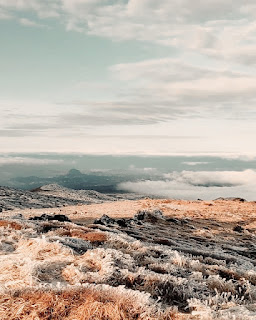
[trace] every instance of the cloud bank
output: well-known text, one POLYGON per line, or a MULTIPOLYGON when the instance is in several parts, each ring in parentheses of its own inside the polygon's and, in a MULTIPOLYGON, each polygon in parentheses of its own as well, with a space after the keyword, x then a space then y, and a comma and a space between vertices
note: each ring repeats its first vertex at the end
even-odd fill
POLYGON ((256 184, 256 171, 248 169, 243 171, 217 171, 213 172, 201 171, 196 172, 188 171, 176 172, 165 175, 165 180, 151 181, 150 180, 134 182, 126 182, 119 184, 118 188, 121 190, 125 190, 130 192, 141 193, 161 197, 185 199, 199 199, 209 200, 221 197, 243 197, 249 200, 256 200, 255 192, 256 184))
POLYGON ((0 166, 11 165, 15 164, 28 165, 41 165, 58 164, 63 163, 63 160, 59 159, 50 159, 44 158, 44 159, 29 157, 25 157, 7 156, 2 156, 4 157, 0 157, 0 166))

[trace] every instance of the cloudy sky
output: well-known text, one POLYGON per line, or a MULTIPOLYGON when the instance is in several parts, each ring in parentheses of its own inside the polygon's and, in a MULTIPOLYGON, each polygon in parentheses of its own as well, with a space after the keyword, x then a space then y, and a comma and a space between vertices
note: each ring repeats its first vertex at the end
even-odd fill
POLYGON ((256 0, 101 0, 0 0, 0 151, 32 152, 41 151, 128 154, 171 154, 176 153, 217 154, 221 153, 242 154, 255 153, 256 87, 256 0))

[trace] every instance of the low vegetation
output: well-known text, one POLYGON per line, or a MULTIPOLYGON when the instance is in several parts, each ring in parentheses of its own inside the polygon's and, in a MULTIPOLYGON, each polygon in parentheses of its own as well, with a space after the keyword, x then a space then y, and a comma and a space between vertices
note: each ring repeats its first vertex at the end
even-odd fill
POLYGON ((21 216, 0 220, 0 319, 19 320, 41 319, 54 320, 60 319, 75 320, 89 319, 118 320, 179 320, 214 320, 251 320, 256 319, 256 265, 252 247, 248 247, 255 239, 254 233, 228 230, 217 233, 213 226, 215 222, 207 221, 208 229, 202 230, 203 222, 166 217, 159 211, 141 211, 131 219, 114 219, 104 216, 93 224, 85 226, 66 221, 49 220, 41 219, 27 220, 21 216), (240 243, 234 243, 233 238, 240 236, 240 243))

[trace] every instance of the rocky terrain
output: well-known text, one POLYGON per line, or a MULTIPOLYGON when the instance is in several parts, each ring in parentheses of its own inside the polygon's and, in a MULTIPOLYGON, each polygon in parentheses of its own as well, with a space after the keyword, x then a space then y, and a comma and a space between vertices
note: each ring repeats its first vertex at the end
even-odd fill
POLYGON ((144 196, 139 195, 131 194, 118 194, 118 193, 109 195, 101 193, 91 190, 73 190, 68 188, 62 187, 56 184, 50 184, 37 188, 32 191, 27 191, 6 187, 0 187, 0 210, 12 210, 16 208, 22 209, 27 208, 50 208, 74 205, 82 204, 101 203, 108 201, 124 200, 131 199, 138 199, 144 196))
MULTIPOLYGON (((214 201, 191 201, 160 199, 150 199, 111 201, 54 208, 43 208, 3 210, 0 221, 0 319, 22 320, 37 319, 59 319, 80 320, 84 319, 125 320, 165 320, 169 319, 196 320, 256 320, 256 203, 235 199, 221 199, 214 201)), ((47 193, 52 187, 47 187, 38 192, 47 193)))

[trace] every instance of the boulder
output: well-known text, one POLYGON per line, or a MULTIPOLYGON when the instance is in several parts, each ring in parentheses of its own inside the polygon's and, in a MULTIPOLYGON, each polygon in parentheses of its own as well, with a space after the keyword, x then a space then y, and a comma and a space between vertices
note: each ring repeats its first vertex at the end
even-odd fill
POLYGON ((40 216, 31 217, 29 220, 42 221, 54 221, 52 220, 63 222, 71 222, 71 220, 66 216, 61 214, 51 215, 45 214, 43 214, 40 216))

